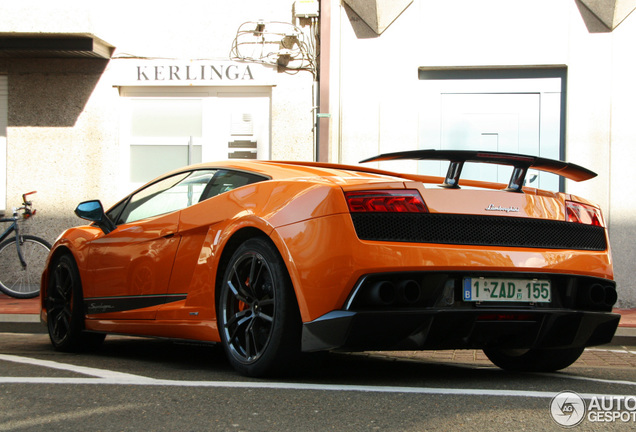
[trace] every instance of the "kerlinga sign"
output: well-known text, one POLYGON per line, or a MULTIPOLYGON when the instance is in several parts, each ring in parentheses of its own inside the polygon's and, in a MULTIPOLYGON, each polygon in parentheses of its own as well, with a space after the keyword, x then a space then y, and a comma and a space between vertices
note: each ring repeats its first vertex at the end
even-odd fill
POLYGON ((237 81, 254 80, 254 76, 249 64, 220 64, 183 65, 136 65, 136 75, 137 81, 224 81, 222 80, 237 81))
POLYGON ((274 85, 274 70, 270 67, 258 64, 226 61, 209 61, 199 60, 193 61, 125 59, 117 59, 112 62, 111 68, 115 74, 115 85, 121 86, 146 85, 168 85, 172 86, 187 85, 203 85, 207 86, 228 85, 237 86, 252 85, 274 85))

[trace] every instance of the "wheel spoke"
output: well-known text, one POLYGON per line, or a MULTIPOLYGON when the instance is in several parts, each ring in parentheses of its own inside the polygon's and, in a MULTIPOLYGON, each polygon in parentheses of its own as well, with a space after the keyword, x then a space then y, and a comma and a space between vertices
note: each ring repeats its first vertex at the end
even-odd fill
POLYGON ((227 323, 225 324, 226 328, 234 327, 235 322, 237 327, 241 325, 245 322, 245 320, 251 311, 247 310, 243 311, 241 311, 237 313, 230 317, 227 323))
POLYGON ((252 357, 252 346, 254 343, 254 337, 252 329, 253 328, 254 320, 251 320, 249 324, 246 326, 245 331, 244 338, 245 336, 245 345, 244 343, 245 355, 248 360, 252 357))
POLYGON ((238 319, 238 313, 231 318, 232 322, 228 322, 225 327, 231 332, 229 339, 232 343, 237 340, 237 336, 241 328, 247 323, 247 327, 253 319, 253 316, 246 314, 238 319), (236 323, 234 326, 234 321, 236 323))
POLYGON ((228 282, 231 283, 233 279, 237 282, 236 286, 232 285, 233 291, 238 299, 246 303, 251 303, 255 297, 249 285, 249 281, 245 280, 250 276, 242 274, 244 271, 243 269, 239 269, 238 266, 234 270, 234 277, 228 282))
POLYGON ((250 299, 257 299, 257 294, 254 289, 253 281, 255 262, 255 256, 251 256, 247 259, 251 261, 245 264, 244 268, 242 268, 242 274, 240 278, 241 284, 245 289, 247 294, 250 299))
POLYGON ((249 279, 250 283, 249 283, 252 291, 256 297, 258 297, 256 291, 262 270, 263 270, 264 266, 263 262, 258 257, 254 256, 252 259, 250 270, 250 275, 249 279))
POLYGON ((48 297, 47 302, 48 308, 48 312, 49 314, 57 312, 59 310, 64 310, 65 306, 64 302, 58 299, 56 299, 52 297, 48 297))
POLYGON ((268 306, 272 306, 275 304, 275 300, 272 298, 268 298, 270 299, 266 299, 259 301, 259 306, 262 308, 268 306))
POLYGON ((59 302, 67 302, 70 298, 70 290, 71 292, 70 282, 67 274, 58 268, 54 275, 55 281, 54 279, 55 293, 59 298, 59 302))
POLYGON ((258 317, 259 318, 269 322, 272 323, 274 318, 273 317, 273 316, 268 315, 262 312, 259 312, 258 317))
POLYGON ((243 291, 243 293, 238 289, 237 289, 234 284, 230 279, 227 283, 235 299, 236 299, 244 303, 249 304, 248 295, 247 297, 243 291))
POLYGON ((67 309, 62 310, 64 311, 54 316, 53 328, 55 336, 59 339, 63 339, 66 335, 70 326, 70 315, 67 311, 67 309))
POLYGON ((255 274, 257 262, 256 256, 252 256, 251 259, 249 273, 249 277, 248 281, 249 281, 248 285, 253 288, 256 284, 255 274))

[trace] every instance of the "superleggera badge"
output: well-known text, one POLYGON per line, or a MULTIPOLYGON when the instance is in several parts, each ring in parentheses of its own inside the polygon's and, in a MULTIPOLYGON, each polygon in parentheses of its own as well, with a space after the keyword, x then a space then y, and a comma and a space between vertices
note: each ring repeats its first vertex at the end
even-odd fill
POLYGON ((517 207, 508 207, 496 206, 492 204, 491 204, 484 210, 488 211, 500 211, 509 213, 512 212, 519 212, 519 208, 517 207))
POLYGON ((114 306, 106 304, 102 304, 90 303, 88 307, 88 312, 91 313, 102 313, 106 312, 110 309, 114 309, 114 306))

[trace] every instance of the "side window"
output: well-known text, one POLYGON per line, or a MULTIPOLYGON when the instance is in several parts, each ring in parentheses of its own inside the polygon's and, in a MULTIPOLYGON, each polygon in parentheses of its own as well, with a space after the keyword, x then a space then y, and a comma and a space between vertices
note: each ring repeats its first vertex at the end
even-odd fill
POLYGON ((239 187, 258 182, 268 180, 268 178, 263 176, 244 172, 227 170, 219 170, 214 176, 200 196, 200 202, 223 193, 230 191, 239 187))
POLYGON ((118 224, 127 223, 183 209, 199 201, 201 196, 216 173, 216 170, 201 170, 178 174, 154 183, 131 196, 116 223, 118 224))
POLYGON ((107 211, 106 213, 107 217, 117 225, 121 223, 123 223, 119 221, 119 216, 121 213, 124 207, 128 201, 128 199, 126 198, 118 203, 107 211))

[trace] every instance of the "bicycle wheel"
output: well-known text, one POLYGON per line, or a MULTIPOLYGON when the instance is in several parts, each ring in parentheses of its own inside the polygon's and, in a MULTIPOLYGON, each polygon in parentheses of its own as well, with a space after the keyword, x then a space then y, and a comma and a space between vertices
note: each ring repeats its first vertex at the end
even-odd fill
POLYGON ((27 265, 24 269, 17 255, 16 236, 5 241, 0 244, 0 291, 12 297, 19 298, 31 298, 35 297, 39 294, 41 277, 51 246, 46 240, 35 236, 27 235, 23 235, 20 247, 23 256, 27 265))

